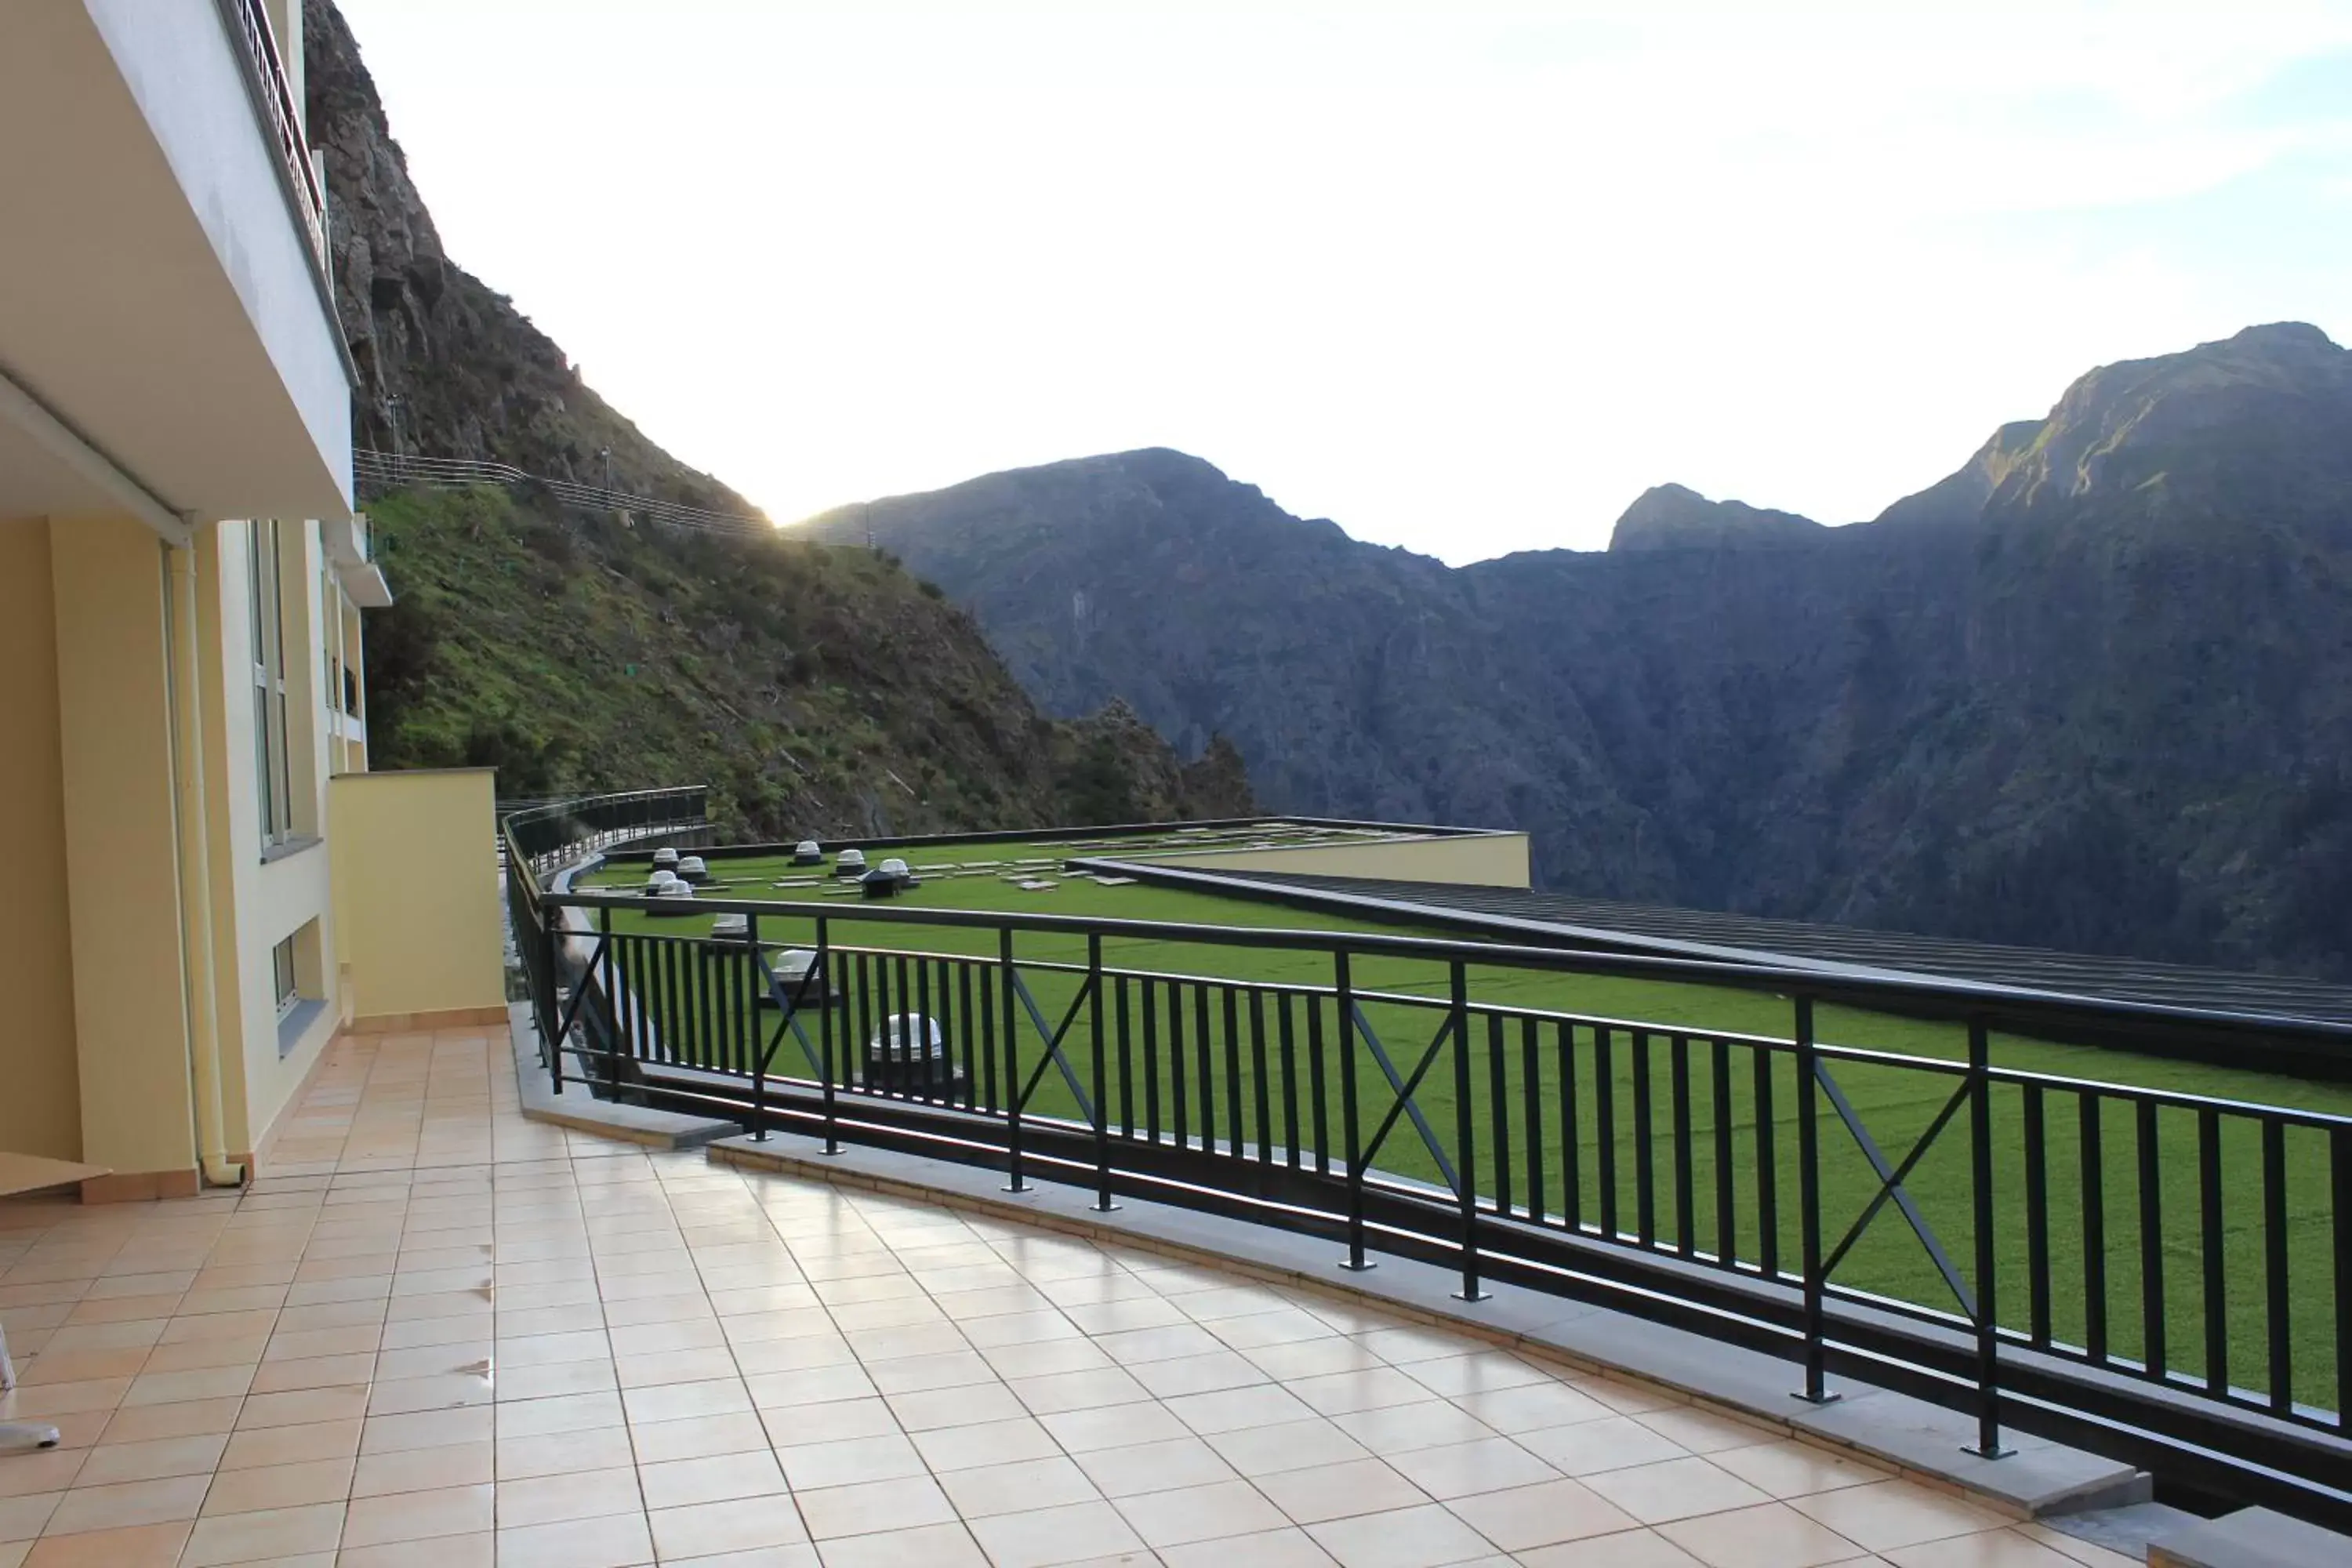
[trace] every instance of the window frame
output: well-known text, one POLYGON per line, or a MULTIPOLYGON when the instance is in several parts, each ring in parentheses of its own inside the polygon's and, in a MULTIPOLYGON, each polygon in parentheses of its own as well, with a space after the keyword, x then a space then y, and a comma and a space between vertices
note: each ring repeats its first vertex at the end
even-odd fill
POLYGON ((292 779, 283 558, 282 524, 274 519, 251 521, 248 557, 250 659, 255 702, 255 749, 261 843, 265 855, 296 837, 292 779))

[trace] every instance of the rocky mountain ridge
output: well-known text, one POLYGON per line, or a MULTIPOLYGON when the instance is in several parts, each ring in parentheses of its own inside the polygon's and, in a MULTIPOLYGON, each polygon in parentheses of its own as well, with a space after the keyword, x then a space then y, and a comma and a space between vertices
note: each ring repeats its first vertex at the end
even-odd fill
POLYGON ((1665 489, 1637 501, 1630 534, 1607 552, 1531 552, 1462 568, 1351 541, 1332 522, 1301 520, 1196 458, 1154 449, 1018 470, 816 521, 818 537, 865 528, 965 605, 1048 712, 1087 712, 1116 694, 1181 746, 1229 732, 1273 809, 1530 828, 1542 878, 1575 892, 2052 946, 2340 975, 2352 973, 2343 917, 2352 901, 2352 361, 2315 328, 2288 322, 2082 376, 2043 418, 2002 426, 1959 469, 1864 523, 1834 528, 1665 489))
MULTIPOLYGON (((1040 714, 966 615, 885 555, 793 540, 690 532, 566 506, 530 489, 373 493, 367 499, 396 604, 366 624, 371 763, 378 768, 491 763, 505 795, 534 795, 707 782, 727 826, 768 837, 1084 824, 1146 807, 1156 816, 1223 816, 1250 811, 1248 783, 1230 748, 1197 743, 1191 765, 1124 708, 1058 722, 1040 714)), ((338 308, 360 372, 353 438, 362 447, 502 461, 536 474, 605 483, 616 489, 719 510, 751 510, 720 482, 676 460, 585 385, 563 353, 501 296, 449 259, 407 170, 351 29, 329 0, 304 0, 308 133, 327 163, 338 308)))

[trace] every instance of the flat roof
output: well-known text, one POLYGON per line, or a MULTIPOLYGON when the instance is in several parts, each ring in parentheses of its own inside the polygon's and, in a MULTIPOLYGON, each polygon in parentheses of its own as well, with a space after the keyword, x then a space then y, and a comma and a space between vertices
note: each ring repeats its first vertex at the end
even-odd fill
POLYGON ((1247 880, 1307 894, 1399 905, 1474 921, 1528 922, 1548 926, 1587 942, 1601 942, 1677 956, 1804 963, 2005 984, 2084 997, 2352 1024, 2352 987, 2295 976, 2242 972, 1580 897, 1558 892, 1253 870, 1247 880))

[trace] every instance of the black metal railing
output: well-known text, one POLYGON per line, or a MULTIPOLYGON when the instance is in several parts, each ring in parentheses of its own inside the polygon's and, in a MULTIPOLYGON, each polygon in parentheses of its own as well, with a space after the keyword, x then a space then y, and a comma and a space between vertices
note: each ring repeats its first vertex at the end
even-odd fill
POLYGON ((240 62, 255 108, 278 163, 288 197, 303 226, 311 255, 323 275, 329 264, 325 197, 303 131, 304 117, 288 79, 274 30, 262 0, 216 0, 239 46, 240 62))
POLYGON ((1444 1261, 1472 1301, 1496 1279, 1612 1304, 1790 1359, 1801 1398, 1833 1398, 1832 1378, 1853 1375, 1975 1413, 1979 1452, 2000 1456, 2007 1426, 2116 1453, 2206 1487, 2352 1519, 2352 1117, 2021 1070, 1998 1059, 2011 1036, 2063 1040, 2074 1027, 2203 1030, 2216 1041, 2294 1032, 2345 1049, 2352 1030, 1929 982, 1412 937, 701 898, 693 913, 742 915, 741 939, 675 933, 656 900, 604 893, 545 893, 518 926, 557 1084, 725 1113, 765 1136, 775 1128, 998 1165, 1016 1191, 1038 1173, 1091 1185, 1104 1208, 1123 1194, 1194 1205, 1332 1238, 1342 1267, 1369 1268, 1376 1250, 1444 1261), (1930 994, 1965 1018, 1950 1057, 1868 1048, 1832 1038, 1930 994), (1633 1017, 1514 1000, 1560 979, 1660 982, 1661 1017, 1633 1017), (1710 1026, 1707 997, 1786 1007, 1780 1029, 1710 1026), (1243 949, 1283 977, 1247 980, 1215 972, 1243 949))

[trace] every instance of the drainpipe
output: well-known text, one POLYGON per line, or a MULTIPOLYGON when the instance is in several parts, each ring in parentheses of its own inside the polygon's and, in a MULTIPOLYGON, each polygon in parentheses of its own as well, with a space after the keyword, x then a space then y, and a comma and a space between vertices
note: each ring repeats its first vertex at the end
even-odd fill
POLYGON ((193 545, 166 546, 170 680, 181 917, 186 979, 184 1000, 189 1022, 200 1168, 206 1184, 240 1187, 247 1175, 244 1164, 227 1160, 217 1032, 217 994, 212 945, 212 900, 209 882, 194 552, 193 545))

